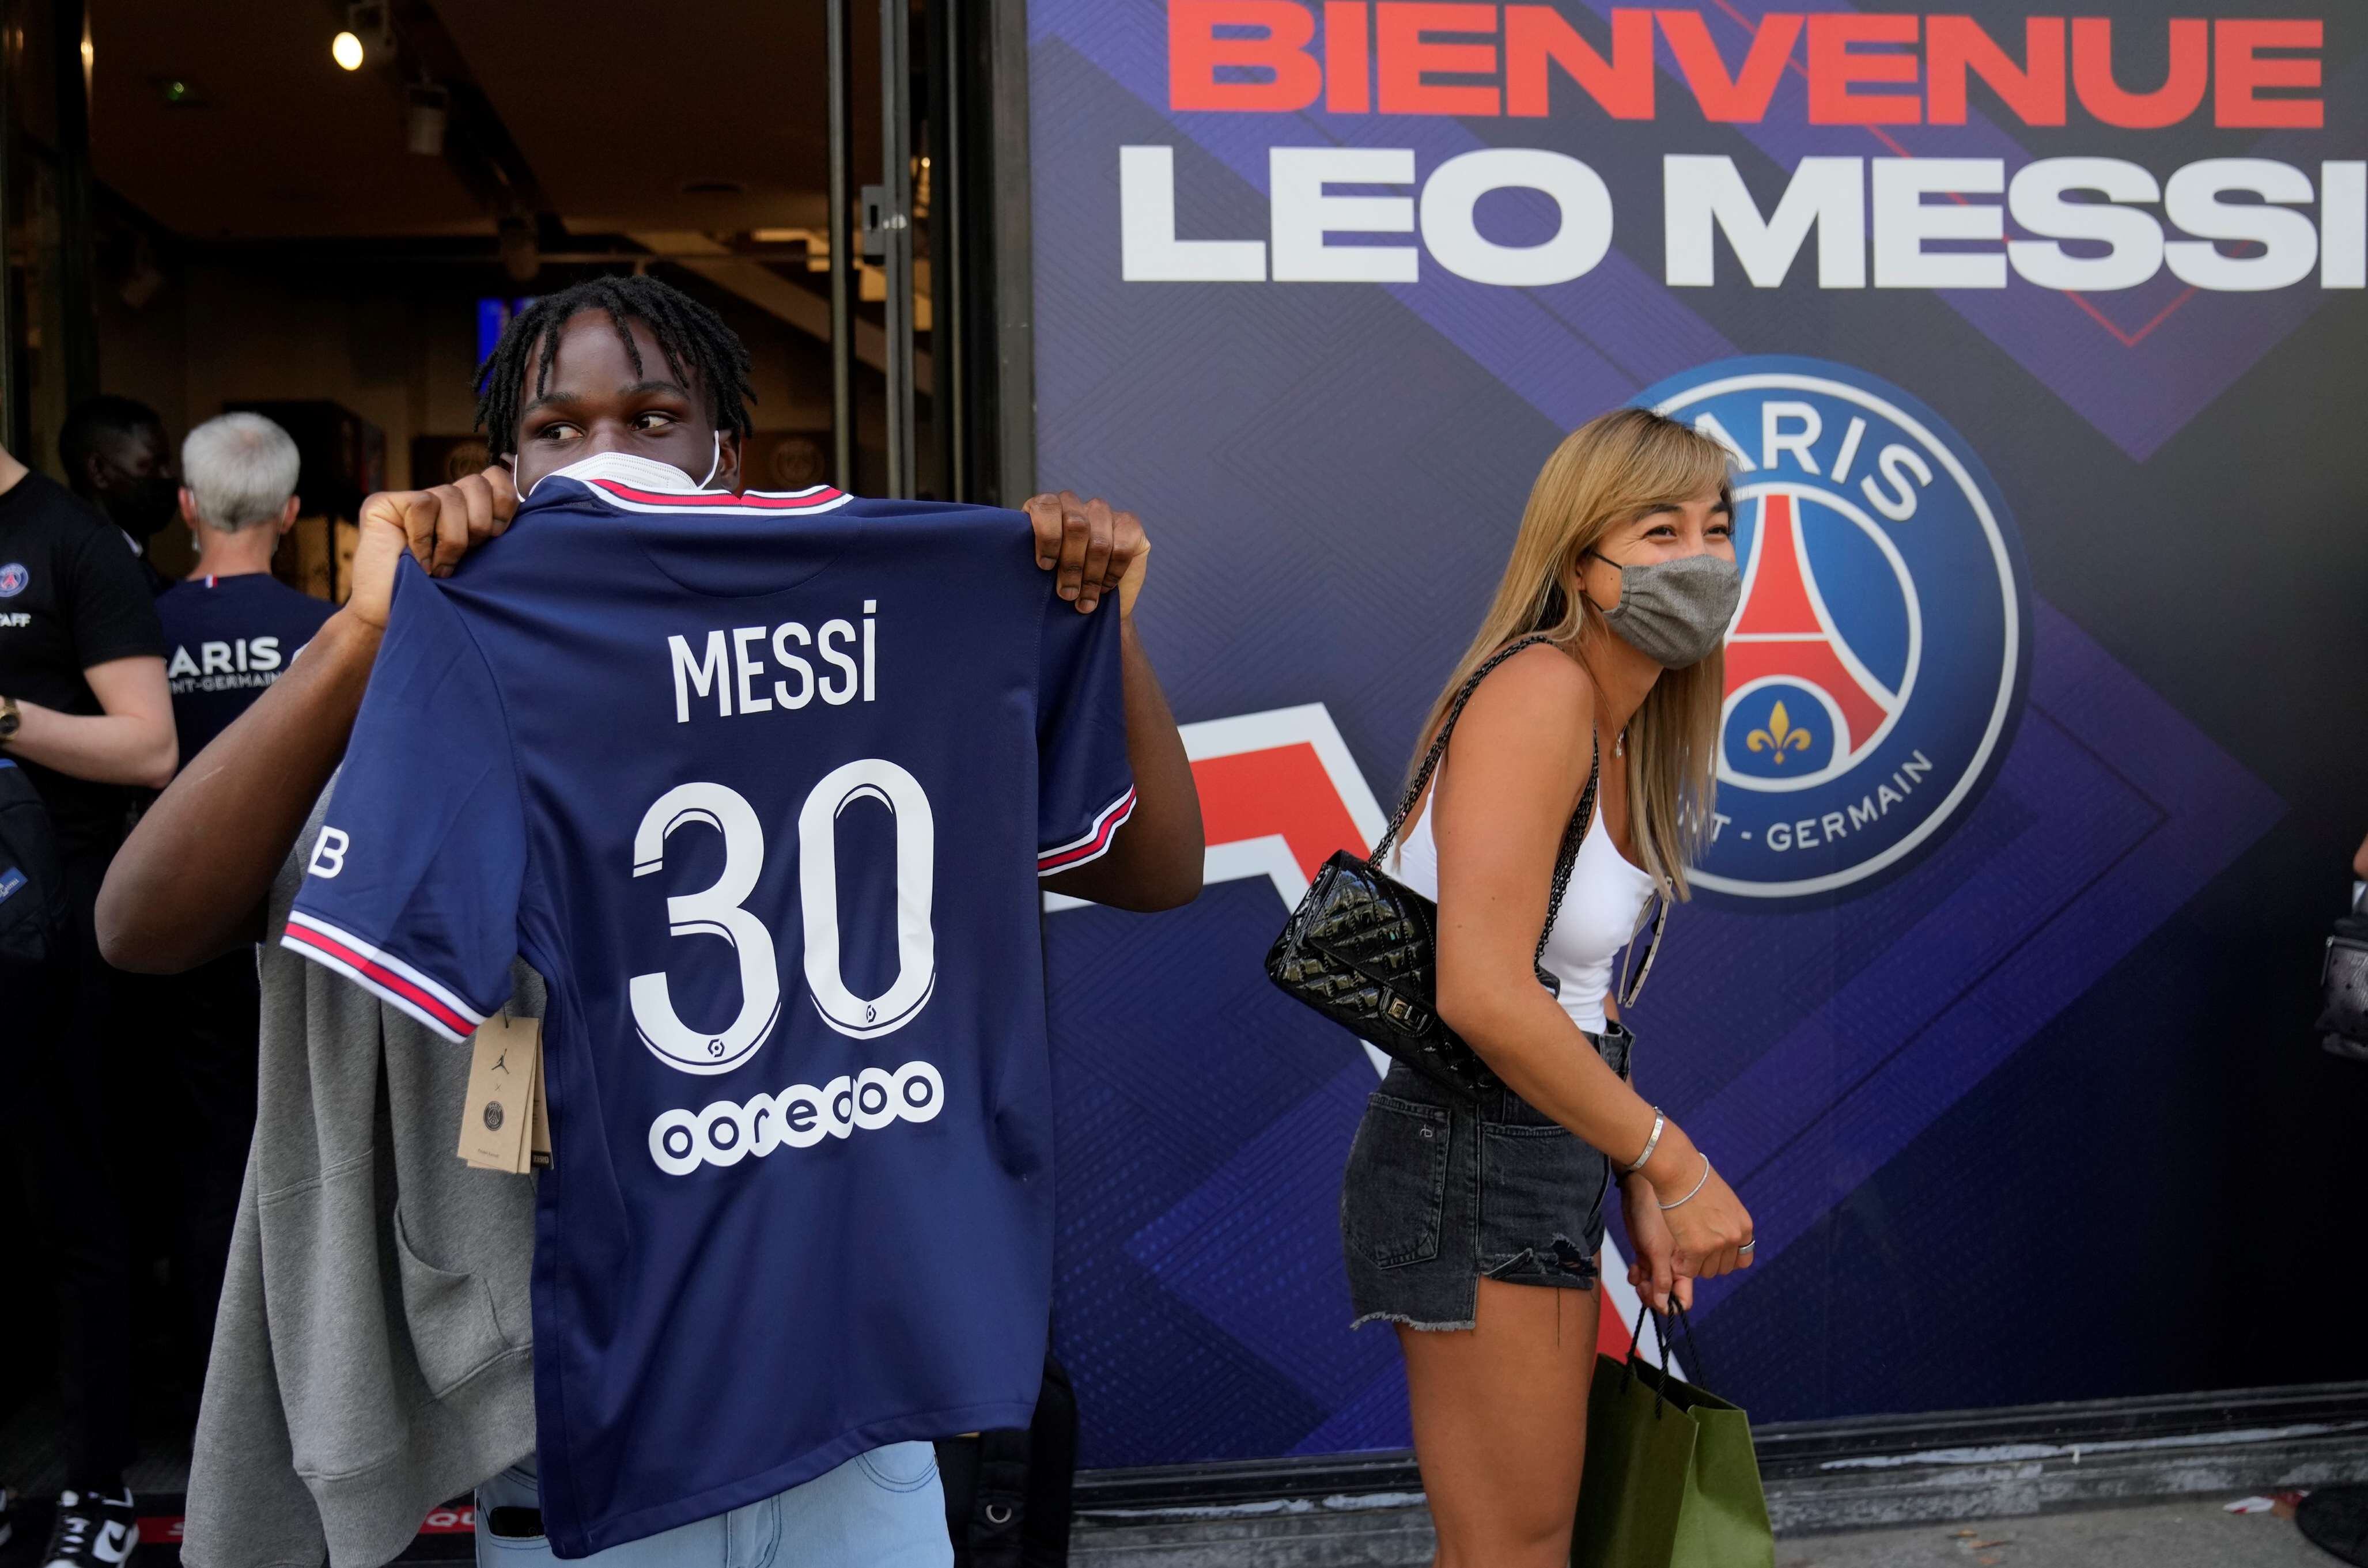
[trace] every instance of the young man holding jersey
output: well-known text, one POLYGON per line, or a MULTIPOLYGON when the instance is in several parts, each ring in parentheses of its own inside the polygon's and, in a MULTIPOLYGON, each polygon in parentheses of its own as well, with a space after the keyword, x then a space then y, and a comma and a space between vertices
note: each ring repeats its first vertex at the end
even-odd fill
MULTIPOLYGON (((353 602, 320 633, 308 655, 208 752, 205 766, 195 769, 152 810, 120 863, 101 914, 102 927, 118 961, 135 962, 142 967, 168 967, 197 960, 235 941, 264 936, 255 912, 274 872, 295 840, 314 796, 346 751, 346 740, 360 713, 365 732, 372 722, 361 701, 370 674, 383 650, 400 657, 405 669, 427 672, 416 680, 406 677, 406 687, 420 700, 434 704, 441 694, 459 690, 439 672, 454 668, 438 648, 480 644, 488 632, 482 627, 452 627, 433 635, 445 641, 420 644, 436 588, 416 575, 398 592, 395 587, 402 555, 407 548, 420 566, 437 576, 449 576, 470 549, 506 531, 518 502, 507 475, 498 469, 461 483, 408 495, 374 497, 365 509, 363 540, 356 564, 356 589, 353 602), (195 825, 213 816, 209 805, 226 791, 246 805, 238 829, 222 840, 205 844, 195 825), (238 914, 226 916, 219 908, 199 910, 186 894, 176 892, 194 881, 211 884, 220 903, 233 906, 238 914)), ((517 487, 535 496, 541 511, 533 526, 547 530, 562 525, 536 486, 546 482, 563 488, 550 493, 564 506, 609 505, 615 515, 605 524, 593 516, 584 538, 588 549, 609 550, 628 531, 662 574, 696 575, 701 564, 695 555, 670 560, 666 553, 675 540, 700 528, 723 528, 767 527, 762 511, 820 503, 836 507, 840 502, 821 496, 803 498, 752 498, 745 503, 728 494, 736 489, 740 440, 747 426, 739 404, 740 386, 723 384, 738 381, 728 355, 737 342, 720 347, 692 312, 690 302, 668 290, 662 295, 648 290, 664 287, 637 281, 626 290, 612 289, 582 300, 555 299, 539 319, 521 318, 518 328, 526 335, 511 360, 507 388, 500 383, 501 356, 488 369, 494 414, 487 426, 496 433, 496 444, 513 451, 517 487), (710 525, 701 518, 728 516, 727 522, 710 525)), ((1096 780, 1078 798, 1089 801, 1112 788, 1121 777, 1131 774, 1133 783, 1125 797, 1097 812, 1090 811, 1068 824, 1085 824, 1082 833, 1070 834, 1067 827, 1018 825, 1013 831, 1045 835, 1037 865, 1056 868, 1042 884, 1064 892, 1128 908, 1162 909, 1188 900, 1198 891, 1201 848, 1198 804, 1177 730, 1134 633, 1130 612, 1142 582, 1147 545, 1135 520, 1098 502, 1085 503, 1066 494, 1061 497, 1039 497, 1029 505, 1028 527, 1020 525, 1023 538, 1032 525, 1036 564, 1054 574, 1055 592, 1074 610, 1056 604, 1059 614, 1092 614, 1113 591, 1120 600, 1119 625, 1105 638, 1104 675, 1088 675, 1087 665, 1076 665, 1077 676, 1057 677, 1064 689, 1088 690, 1096 681, 1106 681, 1103 712, 1121 727, 1104 745, 1096 780)), ((747 1485, 709 1487, 701 1495, 722 1499, 724 1505, 707 1517, 690 1518, 700 1508, 696 1497, 659 1498, 635 1517, 665 1522, 666 1528, 654 1531, 629 1519, 603 1523, 598 1535, 576 1534, 561 1541, 575 1555, 582 1555, 588 1544, 597 1549, 631 1542, 638 1562, 721 1563, 722 1543, 753 1529, 780 1530, 785 1550, 802 1562, 939 1563, 948 1560, 941 1507, 924 1438, 963 1429, 959 1423, 941 1434, 931 1427, 929 1418, 916 1414, 852 1429, 826 1447, 829 1453, 853 1452, 853 1458, 776 1494, 743 1500, 747 1485), (863 1432, 878 1434, 872 1452, 862 1452, 863 1432)), ((415 1017, 444 1020, 457 1006, 461 1024, 474 1021, 468 1015, 495 1006, 499 1000, 477 986, 475 1002, 469 1001, 468 980, 450 974, 430 974, 416 965, 437 961, 420 957, 426 949, 408 948, 409 960, 362 943, 339 947, 334 966, 359 975, 393 1006, 401 1006, 415 1017)), ((888 516, 876 504, 856 503, 847 510, 845 522, 828 518, 790 525, 809 549, 822 548, 825 556, 832 529, 845 528, 848 540, 869 540, 848 549, 870 551, 893 572, 899 517, 888 516)), ((513 1470, 492 1481, 481 1499, 485 1507, 484 1529, 518 1538, 519 1532, 541 1528, 541 1515, 553 1506, 551 1498, 538 1496, 535 1472, 513 1470)), ((950 1335, 945 1347, 907 1340, 903 1350, 889 1352, 889 1365, 911 1364, 916 1378, 927 1378, 924 1369, 976 1329, 951 1314, 940 1327, 950 1335)), ((320 897, 336 895, 356 885, 349 881, 340 889, 336 879, 347 864, 343 848, 340 853, 314 862, 314 874, 302 898, 335 915, 339 912, 318 903, 320 897)), ((920 507, 910 538, 936 548, 951 540, 954 547, 964 549, 959 519, 929 515, 920 507)), ((811 1120, 815 1109, 788 1106, 786 1089, 779 1108, 785 1126, 793 1126, 798 1137, 782 1131, 779 1145, 784 1152, 769 1161, 748 1161, 749 1167, 768 1165, 780 1171, 789 1148, 812 1129, 794 1119, 802 1114, 811 1120)), ((861 785, 847 798, 852 803, 866 791, 897 813, 901 835, 912 820, 912 811, 891 799, 903 787, 891 778, 879 790, 861 785)), ((919 1080, 904 1087, 913 1104, 905 1108, 905 1122, 936 1119, 939 1108, 919 1080)), ((504 722, 498 703, 489 708, 464 695, 453 699, 457 709, 486 715, 482 721, 461 714, 455 722, 465 731, 504 722)), ((1042 1151, 1007 1145, 1004 1157, 1011 1177, 1026 1185, 1026 1173, 1041 1161, 1042 1151)), ((860 1096, 868 1091, 861 1086, 837 1094, 853 1109, 836 1113, 820 1107, 822 1117, 855 1115, 862 1126, 887 1125, 861 1119, 871 1108, 860 1096)), ((719 1125, 710 1131, 718 1141, 718 1149, 707 1151, 707 1165, 737 1164, 728 1141, 740 1135, 719 1125)), ((625 743, 639 747, 669 745, 666 725, 656 730, 631 735, 625 743)), ((355 835, 353 853, 365 879, 370 874, 361 858, 380 852, 366 834, 355 835)), ((472 794, 471 799, 497 812, 512 810, 510 800, 497 789, 489 795, 472 794)), ((866 1144, 885 1147, 882 1133, 874 1131, 833 1147, 841 1152, 855 1151, 866 1144)), ((976 811, 992 797, 984 793, 978 801, 954 801, 939 796, 939 812, 976 811)), ((1028 1050, 1022 1049, 1018 1056, 1006 1057, 1030 1085, 1041 1076, 1041 1066, 1027 1068, 1028 1050)), ((1077 641, 1049 620, 1044 635, 1050 660, 1053 642, 1068 645, 1077 641)), ((753 1474, 790 1475, 800 1471, 798 1464, 766 1466, 752 1456, 753 1474)), ((709 816, 674 817, 670 822, 695 820, 720 828, 733 813, 720 805, 709 816)), ((868 1004, 854 996, 827 1001, 818 993, 814 1004, 825 1011, 847 1003, 868 1014, 868 1004)), ((860 1036, 869 1019, 859 1015, 831 1025, 842 1034, 860 1036)), ((720 1385, 711 1389, 689 1388, 671 1391, 678 1396, 719 1398, 733 1392, 720 1385)), ((694 1160, 678 1173, 685 1184, 717 1175, 694 1160)), ((344 931, 328 918, 303 922, 304 903, 300 902, 298 915, 306 931, 344 931)), ((662 1028, 655 1037, 644 1027, 644 1044, 656 1054, 674 1048, 662 1028)), ((355 767, 401 767, 399 759, 382 765, 373 759, 388 754, 375 748, 353 763, 355 767)), ((965 597, 962 583, 939 585, 951 597, 944 601, 953 614, 965 597)), ((1042 1356, 1041 1324, 1036 1343, 1017 1347, 1032 1369, 1042 1356)), ((775 817, 768 824, 774 835, 794 842, 793 824, 775 817)), ((681 1048, 688 1053, 702 1043, 714 1046, 719 1056, 725 1053, 727 1030, 712 1041, 691 1040, 681 1048)), ((1010 1125, 1009 1134, 1019 1136, 1025 1126, 1032 1135, 1042 1119, 1031 1114, 1010 1125)), ((744 963, 739 974, 746 980, 761 972, 746 967, 746 944, 757 939, 752 931, 739 939, 744 963)), ((502 1550, 502 1561, 517 1562, 516 1551, 530 1549, 528 1540, 515 1539, 502 1550)), ((1011 591, 1007 579, 999 588, 982 577, 976 593, 986 597, 1011 591)), ((670 1169, 653 1130, 649 1157, 658 1159, 660 1170, 670 1169)), ((940 999, 940 1020, 965 1004, 957 997, 940 999)), ((620 1171, 620 1176, 647 1186, 656 1180, 647 1172, 620 1171)), ((1002 527, 991 514, 981 514, 974 527, 990 530, 1002 527)), ((860 954, 848 983, 865 989, 860 954)), ((370 786, 348 772, 357 800, 368 796, 370 786)), ((551 1234, 539 1236, 538 1246, 567 1244, 568 1236, 551 1234)), ((814 1237, 792 1235, 778 1238, 780 1245, 795 1247, 814 1237)), ((544 1282, 539 1275, 536 1287, 538 1321, 544 1308, 544 1282)), ((606 1148, 625 1146, 631 1165, 631 1135, 607 1141, 606 1148)), ((589 1140, 602 1132, 598 1123, 588 1123, 577 1136, 589 1140)), ((769 1025, 760 1018, 751 1035, 759 1046, 769 1025)), ((548 1484, 556 1456, 546 1454, 541 1479, 548 1484)), ((751 689, 744 677, 742 701, 752 714, 759 709, 745 693, 751 689)), ((551 1441, 552 1413, 544 1411, 545 1447, 551 1441)), ((818 705, 800 717, 808 721, 827 718, 818 705)), ((423 801, 424 822, 444 808, 423 801)), ((495 658, 492 674, 505 679, 506 658, 495 658)), ((564 1144, 569 1133, 565 1125, 554 1125, 554 1140, 564 1144)), ((655 840, 662 858, 672 823, 655 840)), ((726 603, 724 618, 750 619, 755 613, 732 610, 726 603)), ((638 1019, 646 1018, 643 997, 636 995, 633 1015, 638 1019)), ((958 663, 945 667, 950 680, 964 678, 958 663)), ((780 1173, 791 1186, 808 1166, 780 1173)), ((905 635, 930 630, 906 619, 905 635)), ((947 877, 959 877, 964 869, 958 861, 948 866, 947 877)), ((807 974, 814 975, 810 924, 807 974)), ((798 1028, 814 1028, 801 1006, 798 1028)), ((209 1563, 226 1561, 221 1552, 203 1553, 209 1563)), ((882 654, 883 671, 896 654, 893 648, 882 654)), ((454 653, 471 669, 473 652, 454 653)), ((1046 713, 1055 712, 1057 704, 1048 690, 1046 713)), ((763 1154, 776 1145, 768 1138, 756 1153, 763 1154)), ((1020 1282, 1024 1293, 1047 1282, 1020 1282)), ((733 1051, 756 1048, 742 1041, 728 1047, 733 1051)), ((677 903, 695 896, 688 883, 677 903)), ((951 903, 961 894, 941 891, 940 898, 951 903)), ((756 733, 736 728, 742 722, 734 717, 733 734, 756 733)), ((979 1406, 999 1415, 1011 1414, 997 1407, 979 1406)), ((1041 737, 1057 750, 1059 736, 1041 737)), ((1046 790, 1053 790, 1057 782, 1048 771, 1046 790)), ((574 1070, 562 1063, 552 1070, 562 1074, 574 1070)), ((1019 1249, 1021 1256, 1034 1256, 1033 1245, 1019 1249)), ((695 1073, 702 1070, 695 1062, 681 1070, 695 1073)), ((951 1129, 958 1117, 949 1114, 943 1125, 951 1129)), ((951 844, 949 853, 962 853, 963 845, 951 844)), ((874 1261, 884 1267, 892 1259, 884 1255, 874 1261)), ((676 846, 677 854, 697 847, 688 844, 676 846)), ((858 1275, 867 1272, 868 1265, 853 1264, 858 1275)), ((529 558, 515 548, 511 554, 519 561, 529 558)), ((1045 764, 1049 770, 1065 766, 1056 760, 1045 764)), ((568 1156, 564 1151, 558 1155, 564 1171, 568 1156)), ((826 1101, 832 1090, 826 1085, 820 1096, 826 1101)), ((734 1267, 748 1266, 745 1253, 734 1267)), ((589 1470, 588 1463, 575 1467, 579 1474, 589 1470)), ((900 865, 905 839, 898 837, 900 865)), ((499 858, 502 852, 495 848, 487 858, 499 858)), ((459 1030, 439 1028, 448 1038, 459 1030)), ((664 1191, 693 1191, 687 1186, 664 1191)), ((620 556, 619 561, 632 565, 632 558, 620 556)), ((888 1108, 888 1120, 894 1121, 894 1108, 888 1108)), ((554 1097, 555 1116, 563 1103, 554 1097)), ((489 759, 488 767, 507 766, 489 759)), ((484 676, 467 677, 482 684, 484 676)), ((347 809, 342 799, 336 811, 347 809)), ((657 642, 663 656, 665 638, 657 642)), ((669 695, 667 718, 673 718, 669 695)), ((466 919, 458 908, 453 917, 466 919)), ((959 1071, 949 1065, 949 1077, 959 1071)), ((969 1425, 1004 1424, 983 1421, 969 1425)))

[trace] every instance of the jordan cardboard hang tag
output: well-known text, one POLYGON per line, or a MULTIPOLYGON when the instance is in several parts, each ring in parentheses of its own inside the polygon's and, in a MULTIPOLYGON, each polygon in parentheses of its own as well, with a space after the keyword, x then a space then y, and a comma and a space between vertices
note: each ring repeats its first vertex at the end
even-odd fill
POLYGON ((540 1048, 538 1035, 531 1097, 530 1133, 528 1169, 538 1170, 548 1168, 552 1162, 543 1061, 540 1048))
POLYGON ((458 1153, 472 1167, 515 1174, 529 1170, 533 1087, 540 1056, 540 1021, 498 1015, 484 1021, 472 1038, 472 1062, 458 1153))
POLYGON ((540 1056, 540 1021, 497 1015, 485 1020, 473 1036, 473 1055, 457 1153, 472 1167, 516 1174, 529 1169, 533 1090, 540 1056))

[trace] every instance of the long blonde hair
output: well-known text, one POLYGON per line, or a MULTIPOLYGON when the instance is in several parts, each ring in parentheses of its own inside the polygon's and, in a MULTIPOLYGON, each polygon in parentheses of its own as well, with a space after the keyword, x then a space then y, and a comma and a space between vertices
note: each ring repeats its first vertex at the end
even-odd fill
MULTIPOLYGON (((1592 603, 1564 589, 1581 561, 1613 528, 1655 509, 1691 501, 1713 489, 1731 503, 1730 456, 1714 439, 1663 415, 1632 406, 1600 416, 1566 437, 1548 458, 1532 487, 1507 566, 1481 627, 1433 704, 1415 751, 1417 767, 1439 733, 1454 695, 1479 665, 1508 642, 1532 632, 1547 632, 1557 646, 1580 654, 1598 639, 1615 635, 1592 603)), ((1677 898, 1688 896, 1686 872, 1710 840, 1725 679, 1723 648, 1691 667, 1664 670, 1627 727, 1626 756, 1634 836, 1647 872, 1677 898)))

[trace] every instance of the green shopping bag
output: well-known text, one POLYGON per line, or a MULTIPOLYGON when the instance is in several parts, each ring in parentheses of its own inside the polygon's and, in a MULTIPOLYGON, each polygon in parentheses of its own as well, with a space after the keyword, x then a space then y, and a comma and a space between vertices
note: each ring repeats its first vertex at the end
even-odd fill
MULTIPOLYGON (((1656 1336, 1662 1347, 1662 1366, 1648 1365, 1634 1342, 1625 1358, 1599 1355, 1591 1392, 1584 1473, 1573 1540, 1572 1568, 1774 1568, 1773 1537, 1745 1411, 1668 1371, 1669 1330, 1662 1325, 1656 1336)), ((1674 1308, 1673 1319, 1685 1332, 1688 1362, 1702 1375, 1683 1308, 1674 1308)))

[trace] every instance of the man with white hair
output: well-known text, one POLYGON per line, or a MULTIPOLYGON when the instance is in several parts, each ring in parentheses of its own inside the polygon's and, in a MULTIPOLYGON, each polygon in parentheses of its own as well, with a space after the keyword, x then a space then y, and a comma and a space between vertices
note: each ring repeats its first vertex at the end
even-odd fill
POLYGON ((182 446, 179 509, 195 540, 198 558, 190 576, 156 600, 170 651, 167 673, 184 767, 268 687, 336 608, 277 580, 269 570, 279 542, 297 517, 300 457, 295 441, 278 425, 257 414, 233 412, 191 429, 182 446))
MULTIPOLYGON (((299 450, 287 431, 260 415, 233 412, 199 425, 182 443, 179 509, 196 541, 198 559, 192 574, 154 600, 168 652, 166 672, 184 767, 268 688, 336 608, 277 580, 269 571, 278 545, 298 515, 299 450)), ((167 979, 142 977, 126 989, 145 1023, 142 1033, 163 1078, 156 1087, 173 1107, 177 1182, 171 1258, 189 1354, 200 1369, 209 1350, 256 1110, 259 1001, 253 952, 242 951, 167 979)))

